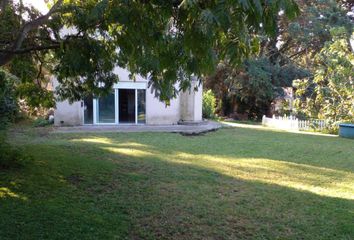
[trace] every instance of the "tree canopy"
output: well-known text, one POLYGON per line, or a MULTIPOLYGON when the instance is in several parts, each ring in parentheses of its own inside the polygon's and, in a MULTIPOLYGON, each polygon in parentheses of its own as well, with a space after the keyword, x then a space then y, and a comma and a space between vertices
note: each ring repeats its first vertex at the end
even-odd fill
MULTIPOLYGON (((236 67, 232 65, 226 60, 219 64, 216 73, 210 76, 206 80, 206 87, 213 90, 217 97, 219 102, 218 111, 223 115, 247 114, 249 118, 254 118, 259 119, 265 114, 270 114, 271 104, 275 99, 282 96, 284 92, 283 87, 293 87, 293 81, 300 79, 312 81, 316 77, 319 66, 316 56, 332 41, 331 29, 340 27, 345 33, 347 43, 353 31, 353 16, 347 13, 354 6, 347 1, 325 0, 316 0, 306 1, 298 0, 297 3, 301 13, 294 19, 290 21, 281 11, 276 18, 276 23, 275 34, 269 36, 263 32, 259 32, 260 44, 260 51, 256 54, 252 55, 241 64, 236 67)), ((348 81, 348 79, 343 78, 342 81, 348 81)), ((300 112, 293 112, 293 114, 300 114, 300 112)), ((331 55, 328 57, 335 57, 331 55)))
MULTIPOLYGON (((188 88, 192 76, 202 77, 212 73, 220 59, 226 59, 232 64, 237 64, 250 54, 259 50, 258 32, 262 32, 270 36, 276 33, 278 11, 284 12, 287 17, 295 17, 299 11, 294 0, 221 0, 175 0, 171 1, 157 0, 150 1, 136 0, 61 0, 49 2, 50 10, 44 16, 34 8, 23 5, 22 1, 0 0, 0 65, 15 73, 22 81, 27 83, 28 92, 41 87, 41 83, 34 87, 33 79, 38 79, 37 83, 46 78, 43 68, 56 75, 60 84, 58 91, 59 97, 77 100, 88 94, 100 94, 111 88, 118 78, 111 70, 116 66, 128 68, 132 74, 132 78, 137 74, 147 77, 161 99, 167 101, 176 95, 179 90, 188 88)), ((44 98, 49 96, 43 93, 44 98)))
POLYGON ((316 70, 314 74, 314 78, 296 81, 297 93, 298 97, 296 101, 296 105, 299 112, 311 117, 329 120, 335 130, 337 124, 344 121, 354 122, 354 54, 351 50, 348 40, 348 32, 342 27, 332 28, 330 32, 332 37, 331 41, 327 41, 324 47, 315 57, 315 62, 316 70))

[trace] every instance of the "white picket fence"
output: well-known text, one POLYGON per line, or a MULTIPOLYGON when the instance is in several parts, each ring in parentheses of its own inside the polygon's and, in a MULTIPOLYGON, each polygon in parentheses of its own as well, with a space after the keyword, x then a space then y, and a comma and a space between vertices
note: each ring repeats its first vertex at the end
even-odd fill
POLYGON ((286 115, 282 117, 280 116, 272 116, 274 117, 270 118, 263 116, 262 121, 262 125, 265 126, 279 129, 288 130, 292 130, 296 131, 303 130, 309 130, 313 129, 321 131, 322 130, 326 128, 326 121, 324 120, 300 120, 293 116, 286 116, 286 115))

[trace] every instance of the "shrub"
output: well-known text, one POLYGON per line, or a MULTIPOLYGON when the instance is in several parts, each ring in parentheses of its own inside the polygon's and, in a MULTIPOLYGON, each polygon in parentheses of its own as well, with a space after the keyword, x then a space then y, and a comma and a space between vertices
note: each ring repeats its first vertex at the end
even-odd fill
POLYGON ((14 120, 18 111, 18 107, 17 102, 15 90, 15 77, 12 76, 5 71, 0 68, 0 129, 4 130, 9 123, 10 122, 14 120))
POLYGON ((43 127, 49 125, 53 124, 52 123, 52 121, 45 119, 41 117, 37 118, 33 123, 33 126, 36 127, 43 127))
POLYGON ((0 169, 6 169, 16 167, 21 167, 28 158, 22 151, 18 149, 13 147, 6 142, 7 132, 8 125, 15 120, 16 115, 17 117, 18 109, 17 100, 15 90, 15 82, 16 78, 0 68, 0 169))
POLYGON ((215 117, 216 103, 216 99, 214 94, 211 89, 203 92, 202 107, 203 118, 213 118, 215 117))

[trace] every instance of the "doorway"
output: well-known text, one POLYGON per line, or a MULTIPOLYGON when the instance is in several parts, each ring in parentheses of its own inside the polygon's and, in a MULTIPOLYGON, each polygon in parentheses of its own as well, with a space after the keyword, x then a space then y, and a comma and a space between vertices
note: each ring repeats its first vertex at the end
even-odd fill
POLYGON ((118 105, 119 111, 119 123, 135 123, 136 121, 136 98, 135 93, 136 93, 135 89, 119 89, 119 94, 118 92, 119 100, 119 107, 118 105))

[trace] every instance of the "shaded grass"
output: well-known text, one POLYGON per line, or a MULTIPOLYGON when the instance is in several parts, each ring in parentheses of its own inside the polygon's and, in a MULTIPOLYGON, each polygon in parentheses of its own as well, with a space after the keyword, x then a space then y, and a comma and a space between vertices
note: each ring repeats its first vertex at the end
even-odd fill
POLYGON ((43 130, 22 129, 20 134, 15 130, 12 135, 13 144, 21 145, 34 158, 24 169, 0 172, 0 239, 143 239, 309 239, 351 239, 354 235, 354 185, 354 141, 346 139, 250 129, 235 128, 221 130, 198 137, 187 137, 176 134, 158 133, 49 134, 43 130))

